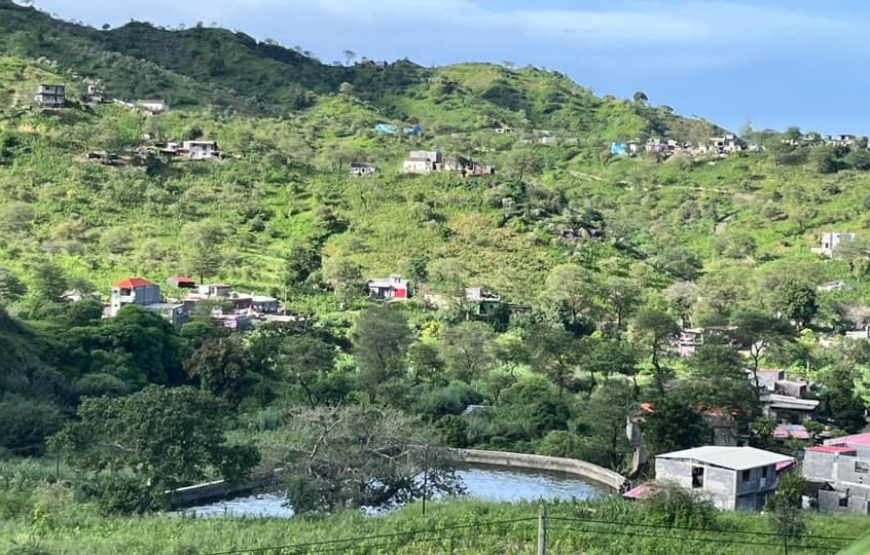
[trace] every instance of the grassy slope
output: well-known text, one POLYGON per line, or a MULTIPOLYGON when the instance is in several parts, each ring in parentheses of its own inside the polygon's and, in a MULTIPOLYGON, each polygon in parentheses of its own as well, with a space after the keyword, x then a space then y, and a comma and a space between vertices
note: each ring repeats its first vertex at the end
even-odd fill
MULTIPOLYGON (((356 513, 343 513, 324 518, 268 519, 192 519, 161 515, 105 520, 61 501, 46 488, 37 502, 33 519, 0 522, 0 548, 31 542, 56 555, 79 553, 106 554, 199 553, 329 542, 351 538, 380 537, 336 544, 309 545, 308 550, 341 548, 345 553, 456 553, 481 554, 526 553, 534 551, 537 536, 536 503, 500 504, 473 501, 431 502, 426 518, 421 516, 419 503, 376 518, 364 517, 356 513), (480 523, 525 519, 520 522, 480 526, 480 523), (436 530, 411 536, 409 531, 436 530)), ((549 506, 549 517, 590 518, 611 524, 550 520, 547 553, 624 553, 769 554, 781 553, 782 549, 776 537, 750 534, 754 532, 769 533, 765 515, 727 512, 717 515, 716 529, 744 532, 691 531, 620 524, 641 522, 656 525, 636 507, 617 500, 588 504, 563 503, 549 506)), ((860 517, 834 517, 817 515, 810 518, 808 536, 854 538, 867 532, 870 524, 860 517)), ((807 540, 807 545, 821 545, 827 548, 848 545, 850 540, 807 540)), ((826 552, 809 549, 801 553, 826 552)))

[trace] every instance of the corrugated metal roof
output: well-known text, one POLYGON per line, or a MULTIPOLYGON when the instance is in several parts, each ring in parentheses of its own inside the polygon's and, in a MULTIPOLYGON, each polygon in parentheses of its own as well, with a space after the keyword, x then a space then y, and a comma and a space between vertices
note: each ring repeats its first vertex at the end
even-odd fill
POLYGON ((751 447, 703 446, 695 448, 659 455, 656 458, 673 459, 686 459, 714 465, 735 470, 743 470, 776 464, 794 460, 794 458, 751 447))
POLYGON ((114 288, 134 289, 132 288, 144 287, 153 285, 154 284, 146 279, 137 277, 133 277, 118 282, 114 284, 114 288))
POLYGON ((838 445, 822 445, 818 446, 809 447, 808 451, 820 452, 831 453, 855 453, 855 449, 844 446, 838 445))

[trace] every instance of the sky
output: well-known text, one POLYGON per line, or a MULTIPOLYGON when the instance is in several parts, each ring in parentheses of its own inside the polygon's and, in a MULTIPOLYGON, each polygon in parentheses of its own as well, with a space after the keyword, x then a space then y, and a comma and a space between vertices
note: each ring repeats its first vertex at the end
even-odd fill
POLYGON ((562 72, 598 93, 630 98, 638 90, 645 92, 653 105, 669 105, 684 115, 701 116, 737 132, 750 121, 753 128, 783 129, 792 125, 826 134, 852 133, 870 135, 870 111, 862 109, 870 78, 870 42, 863 38, 870 22, 870 3, 862 0, 819 1, 801 0, 434 0, 35 0, 34 6, 65 19, 81 21, 94 26, 121 25, 133 19, 171 27, 201 23, 238 30, 261 40, 272 38, 287 47, 300 46, 328 63, 344 59, 342 51, 349 50, 373 60, 409 59, 426 66, 475 61, 532 65, 562 72))

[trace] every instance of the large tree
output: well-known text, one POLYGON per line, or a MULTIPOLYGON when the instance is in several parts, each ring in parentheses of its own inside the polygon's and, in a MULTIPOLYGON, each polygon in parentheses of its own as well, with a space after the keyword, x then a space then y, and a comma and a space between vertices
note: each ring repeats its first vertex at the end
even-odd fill
POLYGON ((752 368, 755 387, 758 395, 760 385, 758 374, 760 359, 769 349, 779 347, 794 336, 793 329, 785 321, 771 317, 761 311, 744 311, 736 315, 734 322, 737 328, 736 333, 738 338, 743 345, 748 347, 753 364, 752 368))
POLYGON ((238 336, 223 337, 206 341, 184 364, 187 373, 193 378, 198 380, 204 390, 208 391, 217 397, 222 398, 233 404, 237 404, 242 400, 249 377, 247 360, 245 354, 244 346, 238 336))
POLYGON ((368 393, 370 400, 374 402, 379 392, 385 384, 401 376, 404 371, 405 356, 413 338, 404 315, 397 307, 388 305, 379 305, 368 308, 361 313, 352 334, 354 358, 358 367, 360 385, 368 393))
POLYGON ((657 399, 653 404, 653 411, 645 417, 644 434, 650 450, 654 454, 668 452, 703 445, 707 440, 709 431, 700 414, 692 407, 681 399, 667 396, 657 399))
POLYGON ((99 487, 99 493, 106 509, 130 512, 141 512, 164 504, 166 490, 204 480, 211 468, 217 470, 222 477, 231 481, 242 480, 259 459, 259 454, 252 445, 227 445, 225 434, 229 414, 226 404, 205 392, 186 387, 170 389, 158 386, 150 386, 132 395, 114 398, 106 397, 85 399, 77 410, 78 420, 68 424, 51 441, 52 447, 65 456, 68 464, 91 477, 99 487), (121 490, 127 492, 123 498, 118 498, 121 490))
POLYGON ((598 315, 598 297, 599 293, 591 273, 582 267, 574 264, 564 264, 554 267, 549 273, 545 283, 545 289, 542 295, 542 304, 553 309, 556 313, 558 318, 567 326, 576 327, 582 317, 593 321, 598 315))
POLYGON ((455 377, 467 383, 478 378, 492 364, 491 344, 495 337, 494 331, 486 324, 478 321, 468 321, 449 328, 443 332, 440 345, 441 356, 455 377))
POLYGON ((664 394, 664 387, 667 376, 666 368, 662 364, 662 358, 670 347, 671 343, 679 333, 680 329, 676 321, 668 313, 655 309, 644 309, 637 314, 633 322, 632 331, 633 342, 648 355, 654 370, 654 377, 656 385, 660 393, 664 394))
POLYGON ((774 299, 775 307, 786 317, 794 322, 798 330, 803 329, 814 317, 818 309, 815 287, 797 278, 790 278, 782 282, 774 293, 774 299))
POLYGON ((421 421, 393 409, 384 409, 347 406, 330 408, 301 409, 294 411, 287 427, 273 445, 266 448, 267 462, 282 469, 279 486, 284 489, 295 511, 301 513, 330 512, 340 508, 387 507, 439 493, 461 492, 461 485, 454 473, 449 455, 440 447, 437 434, 431 433, 421 421))
POLYGON ((308 402, 313 408, 320 400, 316 386, 333 367, 336 354, 335 347, 310 334, 306 334, 287 337, 281 344, 278 359, 276 363, 280 371, 294 383, 300 386, 305 394, 308 402))
POLYGON ((534 330, 529 339, 532 369, 541 373, 557 385, 560 398, 566 386, 576 371, 582 347, 581 341, 571 333, 561 328, 552 328, 545 326, 539 326, 534 330))

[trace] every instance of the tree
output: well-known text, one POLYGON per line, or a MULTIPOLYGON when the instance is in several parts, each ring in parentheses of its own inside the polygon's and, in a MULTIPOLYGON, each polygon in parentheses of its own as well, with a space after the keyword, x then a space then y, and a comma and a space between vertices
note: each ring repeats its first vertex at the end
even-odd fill
POLYGON ((507 157, 507 161, 506 166, 508 175, 512 176, 521 181, 528 175, 540 173, 544 167, 544 162, 540 155, 528 148, 512 149, 507 157))
POLYGON ((334 257, 326 260, 323 267, 324 275, 329 281, 333 287, 336 297, 343 308, 360 296, 363 290, 363 286, 362 271, 358 264, 351 260, 343 257, 334 257))
POLYGON ((317 245, 309 241, 305 241, 294 244, 291 248, 286 260, 284 279, 285 285, 289 287, 301 285, 314 272, 320 269, 321 265, 321 257, 320 250, 317 245))
POLYGON ((706 443, 709 432, 700 414, 690 406, 681 400, 668 396, 657 398, 653 404, 653 412, 645 417, 644 434, 652 453, 664 453, 698 446, 706 443))
POLYGON ((15 302, 27 294, 27 286, 19 279, 17 275, 7 268, 0 268, 0 304, 7 304, 15 302))
POLYGON ((57 432, 62 426, 63 418, 58 407, 50 403, 11 397, 0 402, 0 449, 8 452, 17 456, 38 456, 44 453, 45 447, 45 438, 57 432))
POLYGON ((840 168, 840 163, 837 157, 836 150, 831 146, 819 146, 812 148, 809 157, 811 162, 821 174, 829 174, 836 173, 840 168))
POLYGON ((342 51, 342 53, 345 59, 345 61, 346 65, 350 65, 355 59, 356 57, 356 53, 348 49, 342 51))
POLYGON ((561 321, 569 327, 576 327, 581 317, 585 317, 591 319, 597 316, 597 309, 596 298, 598 293, 596 289, 590 272, 575 264, 564 264, 554 267, 549 273, 545 283, 545 289, 542 295, 544 303, 554 306, 561 321))
POLYGON ((52 448, 65 455, 69 465, 93 478, 99 486, 104 508, 124 512, 141 512, 164 505, 165 491, 205 479, 209 468, 214 468, 229 482, 241 481, 260 458, 257 450, 251 445, 227 445, 225 435, 228 416, 227 406, 207 393, 187 387, 169 389, 158 386, 150 386, 132 395, 114 398, 86 398, 77 409, 78 420, 68 423, 51 441, 52 448), (115 487, 124 482, 129 488, 129 498, 118 500, 115 487))
POLYGON ((625 433, 626 419, 636 407, 631 387, 625 381, 613 381, 596 389, 582 408, 581 419, 581 425, 585 427, 604 456, 602 462, 611 468, 618 469, 622 466, 626 454, 631 451, 625 433))
POLYGON ((248 379, 248 369, 243 345, 237 335, 224 338, 217 338, 206 341, 183 365, 189 376, 199 381, 202 388, 215 396, 226 400, 232 404, 238 404, 243 398, 248 379))
POLYGON ((427 342, 421 341, 417 341, 409 347, 408 356, 411 371, 413 371, 415 383, 423 382, 435 385, 446 385, 447 381, 443 374, 445 364, 439 355, 438 349, 434 346, 427 342))
POLYGON ((66 290, 68 286, 67 278, 64 272, 60 267, 49 261, 41 261, 32 268, 30 279, 31 287, 31 292, 36 299, 43 301, 56 301, 66 290))
POLYGON ((223 237, 223 232, 220 226, 214 223, 206 221, 198 223, 185 225, 181 232, 185 239, 185 247, 183 253, 183 264, 190 273, 199 277, 202 283, 206 277, 217 275, 220 271, 223 264, 223 254, 216 246, 221 244, 223 237))
POLYGON ((753 364, 752 369, 756 392, 756 396, 760 395, 760 384, 758 376, 758 371, 761 358, 768 349, 781 347, 782 343, 793 337, 793 331, 787 323, 779 319, 773 318, 759 311, 748 310, 738 313, 734 320, 737 337, 742 345, 747 345, 753 364))
POLYGON ((670 343, 679 333, 680 329, 676 321, 668 314, 656 309, 644 309, 635 316, 632 333, 635 344, 649 355, 654 371, 654 377, 656 385, 660 393, 664 395, 664 385, 666 377, 666 370, 662 365, 662 357, 670 347, 670 343))
POLYGON ((633 98, 634 102, 640 104, 646 104, 649 100, 647 96, 644 92, 640 91, 638 91, 634 93, 633 98))
POLYGON ((789 472, 784 474, 779 478, 776 491, 768 500, 765 509, 768 513, 771 528, 782 537, 785 554, 789 552, 789 544, 796 542, 805 534, 807 526, 807 516, 802 510, 802 495, 805 489, 805 481, 798 473, 789 472))
MULTIPOLYGON (((604 378, 605 383, 609 382, 610 376, 615 375, 621 375, 634 378, 636 374, 636 358, 626 342, 607 339, 589 339, 584 354, 581 359, 582 367, 589 371, 593 376, 597 373, 601 374, 604 378)), ((635 387, 637 386, 635 379, 635 387)))
POLYGON ((561 397, 569 379, 574 375, 581 348, 581 343, 574 335, 564 329, 539 326, 534 331, 529 339, 530 347, 530 361, 533 369, 543 374, 557 386, 561 397))
POLYGON ((784 316, 795 323, 798 330, 802 329, 810 322, 817 312, 818 308, 815 288, 797 278, 789 278, 780 284, 774 293, 774 303, 777 310, 781 311, 784 316))
POLYGON ((19 202, 14 202, 0 209, 0 231, 7 233, 27 232, 31 227, 35 218, 35 212, 33 208, 30 204, 19 202))
POLYGON ((744 421, 757 411, 757 390, 747 378, 743 366, 743 360, 740 354, 728 345, 714 342, 714 338, 708 338, 688 362, 691 370, 690 378, 680 383, 674 394, 697 411, 723 411, 727 415, 734 415, 744 421))
POLYGON ((354 358, 359 369, 359 381, 364 390, 368 392, 370 401, 374 402, 380 389, 387 383, 401 376, 404 370, 404 361, 407 350, 413 339, 405 317, 395 306, 384 305, 370 307, 361 313, 352 334, 354 358))
POLYGON ((827 388, 823 397, 826 410, 837 427, 842 429, 849 433, 856 433, 866 426, 865 412, 867 407, 863 401, 855 392, 855 373, 853 369, 838 364, 824 375, 822 381, 827 388))
POLYGON ((624 278, 615 277, 609 280, 604 287, 603 295, 606 301, 605 305, 607 310, 611 314, 615 324, 617 333, 621 332, 624 325, 625 320, 631 313, 640 301, 640 289, 630 281, 624 278))
POLYGON ((319 400, 315 386, 333 367, 336 354, 334 347, 309 334, 286 337, 281 345, 277 365, 292 382, 297 384, 302 388, 311 407, 315 407, 319 400))
POLYGON ((269 462, 284 469, 279 475, 280 484, 297 513, 325 513, 340 509, 366 507, 388 507, 430 496, 434 493, 447 494, 460 492, 462 488, 453 470, 449 454, 439 446, 438 434, 431 432, 421 421, 395 410, 347 406, 332 408, 301 409, 294 411, 287 427, 275 446, 275 453, 269 462))
POLYGON ((490 366, 492 362, 490 347, 495 335, 491 328, 485 323, 477 321, 466 321, 445 330, 441 337, 440 352, 441 356, 455 377, 469 384, 480 376, 482 372, 490 366))

